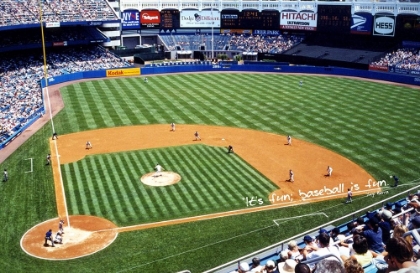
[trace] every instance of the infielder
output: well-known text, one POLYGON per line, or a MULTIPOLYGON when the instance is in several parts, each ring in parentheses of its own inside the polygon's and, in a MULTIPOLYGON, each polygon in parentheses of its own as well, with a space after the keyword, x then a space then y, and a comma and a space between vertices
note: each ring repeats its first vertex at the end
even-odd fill
POLYGON ((290 182, 294 182, 294 173, 290 168, 289 173, 289 180, 290 182))
POLYGON ((288 135, 287 138, 287 143, 288 145, 292 145, 292 139, 290 135, 288 135))
POLYGON ((331 166, 328 166, 327 169, 327 176, 332 176, 332 174, 333 170, 331 166))
POLYGON ((175 131, 175 123, 171 123, 171 131, 175 131))
POLYGON ((90 141, 87 141, 86 144, 86 149, 92 149, 93 147, 90 141))
POLYGON ((196 142, 198 140, 202 141, 201 140, 201 139, 197 130, 194 135, 195 137, 196 142))

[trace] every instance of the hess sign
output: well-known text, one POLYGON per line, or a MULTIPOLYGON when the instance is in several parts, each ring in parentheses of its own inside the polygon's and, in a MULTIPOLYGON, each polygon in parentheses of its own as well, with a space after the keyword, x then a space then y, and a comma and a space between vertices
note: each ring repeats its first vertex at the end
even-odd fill
POLYGON ((389 36, 393 37, 395 33, 395 16, 389 15, 375 15, 374 25, 373 29, 374 29, 373 35, 380 36, 389 36))

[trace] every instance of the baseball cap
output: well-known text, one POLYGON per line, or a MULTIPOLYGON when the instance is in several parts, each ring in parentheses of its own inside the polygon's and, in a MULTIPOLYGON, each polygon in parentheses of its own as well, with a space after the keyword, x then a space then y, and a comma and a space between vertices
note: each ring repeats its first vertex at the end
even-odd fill
POLYGON ((239 265, 239 269, 243 271, 249 271, 250 268, 248 263, 245 262, 241 262, 239 265))
POLYGON ((306 235, 305 237, 304 235, 304 241, 311 242, 313 241, 313 239, 310 235, 306 235))
POLYGON ((322 228, 321 228, 319 232, 320 234, 323 233, 328 233, 328 231, 326 229, 322 228))

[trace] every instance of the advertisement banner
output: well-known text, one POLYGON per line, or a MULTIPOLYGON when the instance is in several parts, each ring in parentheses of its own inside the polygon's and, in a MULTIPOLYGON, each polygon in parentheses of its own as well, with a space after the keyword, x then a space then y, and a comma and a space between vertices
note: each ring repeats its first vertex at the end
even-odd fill
POLYGON ((46 22, 45 24, 46 28, 55 28, 60 27, 60 22, 46 22))
POLYGON ((121 13, 121 16, 122 30, 139 30, 140 28, 140 12, 137 10, 126 10, 121 13))
POLYGON ((369 13, 356 13, 352 15, 351 27, 350 32, 352 34, 371 35, 372 33, 372 28, 373 16, 369 13))
POLYGON ((393 37, 395 34, 395 16, 391 15, 375 15, 373 29, 373 35, 380 36, 388 36, 393 37))
POLYGON ((388 71, 388 66, 384 66, 371 64, 369 66, 369 70, 378 71, 388 72, 389 70, 388 71))
POLYGON ((205 10, 201 11, 195 10, 182 10, 180 18, 180 24, 181 28, 209 28, 213 27, 216 28, 220 28, 220 12, 216 10, 210 11, 212 10, 205 10))
POLYGON ((146 27, 147 28, 159 28, 160 26, 161 20, 161 16, 159 11, 157 10, 142 10, 141 12, 140 21, 142 28, 146 27))
POLYGON ((251 34, 254 32, 250 29, 220 29, 220 33, 223 34, 251 34))
POLYGON ((118 69, 106 70, 106 77, 112 77, 129 76, 140 75, 140 68, 129 68, 125 69, 118 69))
POLYGON ((301 30, 316 31, 317 29, 317 14, 312 12, 281 12, 280 15, 280 29, 287 30, 301 30))
POLYGON ((276 36, 280 36, 281 34, 280 30, 254 30, 254 34, 257 35, 267 35, 276 36))

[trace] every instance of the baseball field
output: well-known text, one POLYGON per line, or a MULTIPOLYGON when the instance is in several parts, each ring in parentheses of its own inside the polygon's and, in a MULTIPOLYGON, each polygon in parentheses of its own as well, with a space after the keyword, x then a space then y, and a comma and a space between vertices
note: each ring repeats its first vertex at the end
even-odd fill
POLYGON ((2 249, 0 253, 3 267, 8 272, 29 272, 66 270, 72 272, 176 272, 184 269, 201 272, 363 208, 385 199, 397 200, 403 197, 397 193, 416 186, 419 181, 418 157, 419 153, 420 114, 417 106, 420 101, 419 88, 336 77, 270 74, 209 73, 149 76, 146 84, 141 77, 79 82, 59 89, 65 106, 53 119, 53 125, 59 136, 59 140, 51 141, 52 123, 45 125, 0 165, 9 172, 9 181, 1 185, 2 249), (147 174, 153 174, 157 163, 182 178, 176 183, 165 186, 152 186, 142 183, 141 178, 147 174), (55 248, 43 247, 43 238, 47 228, 57 229, 59 218, 66 220, 64 244, 55 248), (352 188, 355 197, 352 204, 344 204, 348 188, 352 188), (400 177, 401 185, 393 189, 390 174, 400 177), (335 168, 332 177, 325 176, 328 164, 335 168), (52 165, 44 165, 47 153, 52 154, 52 165), (295 170, 295 182, 289 182, 289 169, 295 170), (234 145, 235 154, 227 154, 226 145, 234 145), (293 146, 286 145, 286 135, 293 136, 293 146), (192 134, 199 130, 202 140, 197 142, 192 134), (85 149, 86 140, 92 141, 93 149, 85 149), (170 122, 176 123, 176 132, 171 132, 170 122), (32 246, 24 247, 30 239, 32 246))

